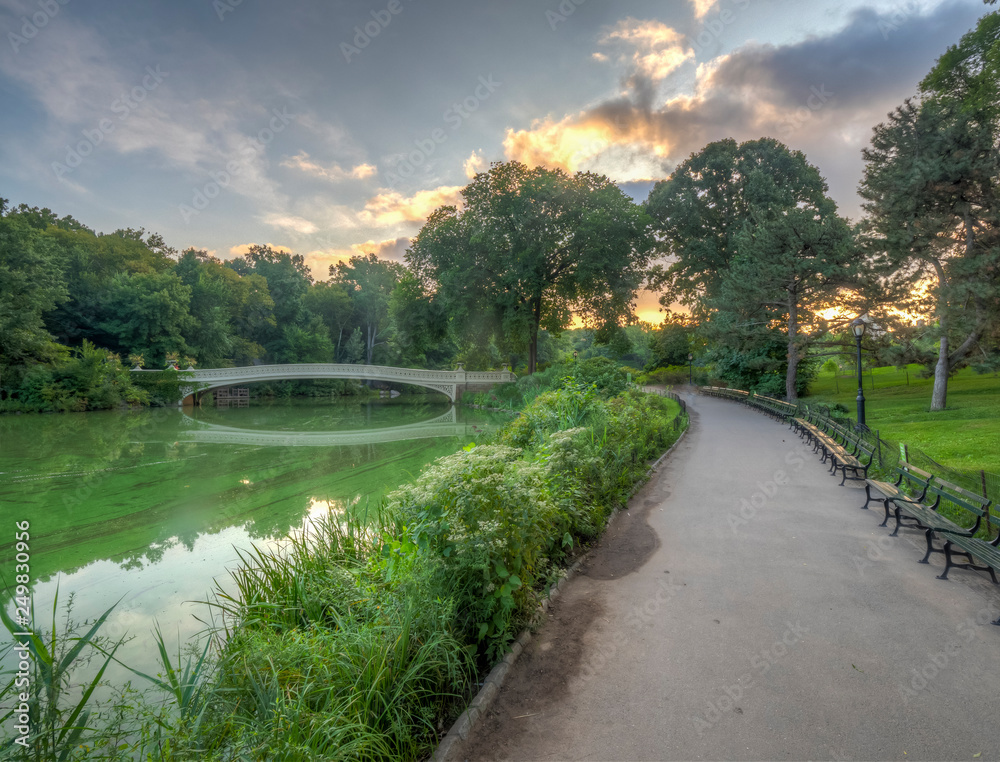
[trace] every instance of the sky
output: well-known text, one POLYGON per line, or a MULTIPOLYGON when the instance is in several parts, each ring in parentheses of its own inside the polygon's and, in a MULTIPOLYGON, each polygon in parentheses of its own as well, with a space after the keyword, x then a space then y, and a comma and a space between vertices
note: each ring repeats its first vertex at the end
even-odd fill
MULTIPOLYGON (((160 233, 173 248, 203 248, 226 260, 254 243, 265 243, 305 255, 316 279, 327 279, 329 266, 360 252, 398 260, 434 208, 460 202, 459 191, 492 162, 507 161, 605 174, 639 202, 681 162, 713 140, 776 137, 818 167, 842 213, 857 220, 861 213, 857 191, 871 129, 915 90, 938 57, 990 9, 979 0, 794 1, 788 0, 363 0, 178 0, 152 3, 118 0, 0 0, 0 197, 74 217, 100 233, 130 226, 160 233)), ((655 294, 639 297, 639 317, 658 322, 655 294)))

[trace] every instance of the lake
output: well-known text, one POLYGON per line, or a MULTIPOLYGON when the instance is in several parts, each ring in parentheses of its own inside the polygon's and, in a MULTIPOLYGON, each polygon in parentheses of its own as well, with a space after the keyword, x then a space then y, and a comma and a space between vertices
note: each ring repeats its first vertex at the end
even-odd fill
MULTIPOLYGON (((13 581, 15 521, 30 520, 30 560, 37 629, 50 622, 57 584, 60 606, 72 595, 74 620, 92 620, 121 599, 102 632, 116 639, 127 632, 135 636, 117 656, 140 671, 157 672, 151 632, 158 622, 169 645, 194 639, 210 611, 203 603, 217 582, 227 585, 227 570, 238 562, 237 549, 270 546, 329 510, 362 512, 377 507, 382 495, 415 476, 423 465, 439 456, 452 453, 497 422, 497 417, 415 397, 390 400, 348 400, 325 404, 300 399, 284 404, 253 403, 247 408, 153 409, 130 412, 0 416, 0 568, 8 585, 13 581)), ((112 681, 125 679, 129 674, 120 668, 107 674, 112 681)))

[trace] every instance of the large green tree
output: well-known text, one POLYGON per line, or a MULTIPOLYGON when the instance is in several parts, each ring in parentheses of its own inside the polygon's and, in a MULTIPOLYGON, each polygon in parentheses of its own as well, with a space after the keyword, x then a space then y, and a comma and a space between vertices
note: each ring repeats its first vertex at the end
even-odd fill
POLYGON ((932 315, 938 339, 931 410, 945 409, 949 376, 976 353, 987 359, 997 354, 997 347, 987 344, 1000 317, 1000 106, 1000 77, 1000 14, 993 12, 944 55, 921 85, 921 98, 907 100, 875 128, 870 147, 864 150, 866 166, 860 192, 865 201, 870 248, 877 254, 888 278, 909 287, 912 296, 902 306, 914 312, 932 315))
POLYGON ((49 361, 59 354, 59 349, 44 324, 43 316, 68 297, 56 249, 47 237, 20 214, 8 214, 7 200, 0 198, 0 376, 0 391, 18 382, 29 364, 49 361))
POLYGON ((318 282, 311 285, 304 298, 304 306, 308 311, 322 320, 328 336, 334 347, 334 357, 336 362, 341 362, 341 347, 346 339, 345 332, 349 335, 350 323, 354 309, 348 289, 338 283, 318 282))
POLYGON ((366 364, 372 364, 376 348, 387 343, 392 323, 390 316, 390 302, 393 291, 405 272, 405 268, 399 263, 379 259, 373 252, 364 256, 354 255, 348 261, 329 266, 333 283, 346 289, 354 309, 354 322, 361 329, 366 364))
POLYGON ((463 328, 481 329, 485 324, 498 331, 503 343, 514 348, 528 348, 528 373, 533 373, 537 365, 539 329, 559 332, 569 326, 575 314, 604 338, 611 338, 624 324, 634 320, 634 299, 646 272, 654 245, 649 218, 608 178, 591 173, 568 175, 562 171, 528 167, 517 162, 494 163, 489 171, 478 175, 462 192, 463 208, 443 207, 432 215, 407 252, 406 259, 419 278, 430 285, 463 328))
POLYGON ((106 291, 108 302, 98 325, 112 340, 107 347, 125 356, 131 354, 142 355, 155 365, 164 363, 168 354, 186 354, 190 351, 184 336, 194 327, 189 308, 191 289, 183 284, 174 272, 159 273, 119 273, 112 278, 106 291))
POLYGON ((245 255, 226 262, 226 266, 245 277, 252 275, 262 276, 266 281, 268 293, 273 300, 273 321, 260 326, 255 339, 264 346, 270 359, 290 356, 291 343, 301 346, 298 336, 291 342, 289 328, 301 327, 312 319, 305 309, 304 300, 312 281, 311 274, 303 256, 278 250, 266 245, 252 244, 245 255))
POLYGON ((645 206, 657 220, 671 263, 655 272, 653 281, 663 289, 661 301, 666 308, 678 302, 688 307, 716 341, 736 347, 758 339, 764 344, 773 344, 772 331, 779 326, 785 337, 785 394, 790 401, 797 398, 799 365, 807 356, 811 346, 825 334, 826 325, 819 312, 833 306, 843 306, 859 277, 859 260, 852 246, 852 232, 827 193, 826 182, 801 152, 791 150, 775 139, 765 138, 739 144, 729 139, 713 143, 681 164, 669 179, 654 186, 645 206))

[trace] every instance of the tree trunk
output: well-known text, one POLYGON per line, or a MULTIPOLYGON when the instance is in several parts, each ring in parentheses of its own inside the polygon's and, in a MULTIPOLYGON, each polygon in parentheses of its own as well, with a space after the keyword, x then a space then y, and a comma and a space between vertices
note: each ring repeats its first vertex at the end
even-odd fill
POLYGON ((529 346, 528 371, 528 374, 531 375, 535 373, 537 362, 538 329, 537 325, 532 327, 532 333, 529 346))
POLYGON ((539 297, 534 300, 532 309, 533 321, 532 321, 530 342, 529 347, 528 374, 533 375, 537 367, 538 347, 538 339, 541 309, 541 298, 539 297))
POLYGON ((947 387, 950 368, 949 359, 948 319, 942 314, 939 320, 940 324, 941 335, 938 360, 935 367, 933 390, 930 411, 936 411, 945 410, 947 399, 947 387))
POLYGON ((794 295, 790 293, 788 303, 789 314, 788 323, 787 367, 786 378, 786 399, 792 403, 797 402, 797 371, 799 363, 799 355, 797 343, 797 306, 795 302, 794 295))

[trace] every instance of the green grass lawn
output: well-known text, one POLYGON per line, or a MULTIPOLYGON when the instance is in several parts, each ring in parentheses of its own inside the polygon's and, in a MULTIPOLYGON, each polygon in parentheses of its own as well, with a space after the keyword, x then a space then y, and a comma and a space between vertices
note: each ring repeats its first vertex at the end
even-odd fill
MULTIPOLYGON (((941 464, 961 470, 984 470, 1000 475, 1000 378, 996 375, 980 375, 967 368, 950 378, 947 409, 936 413, 929 412, 933 378, 920 378, 921 366, 911 365, 904 369, 892 367, 877 368, 864 374, 867 424, 885 437, 921 449, 941 464)), ((813 382, 805 402, 840 403, 856 414, 857 375, 834 375, 824 370, 813 382)))

